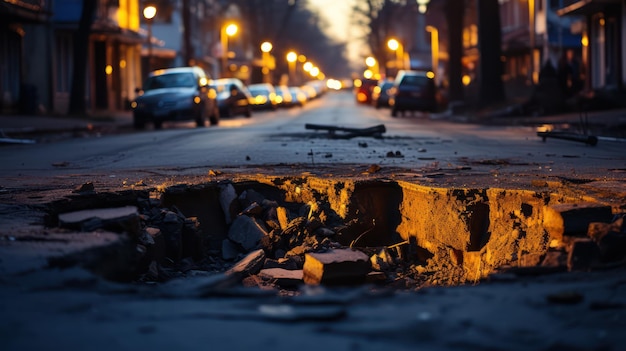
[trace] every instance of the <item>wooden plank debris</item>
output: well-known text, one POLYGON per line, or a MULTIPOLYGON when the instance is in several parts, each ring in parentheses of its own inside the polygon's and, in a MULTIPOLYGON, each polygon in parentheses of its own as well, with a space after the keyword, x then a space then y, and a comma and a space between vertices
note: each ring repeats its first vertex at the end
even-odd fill
POLYGON ((382 137, 382 134, 386 132, 386 128, 383 124, 365 128, 352 128, 328 125, 309 124, 305 124, 305 129, 314 130, 324 130, 328 132, 331 138, 337 138, 348 139, 361 136, 366 137, 374 137, 378 138, 382 137))

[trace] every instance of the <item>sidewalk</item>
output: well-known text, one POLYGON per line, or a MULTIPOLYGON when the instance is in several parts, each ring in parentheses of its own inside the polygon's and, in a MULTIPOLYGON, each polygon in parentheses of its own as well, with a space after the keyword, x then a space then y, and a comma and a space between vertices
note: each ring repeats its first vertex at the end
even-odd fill
POLYGON ((89 130, 95 127, 128 127, 132 125, 132 113, 129 111, 125 112, 117 112, 113 114, 105 114, 101 113, 83 117, 85 118, 54 115, 0 115, 0 134, 8 135, 15 134, 44 133, 50 133, 68 131, 89 130))

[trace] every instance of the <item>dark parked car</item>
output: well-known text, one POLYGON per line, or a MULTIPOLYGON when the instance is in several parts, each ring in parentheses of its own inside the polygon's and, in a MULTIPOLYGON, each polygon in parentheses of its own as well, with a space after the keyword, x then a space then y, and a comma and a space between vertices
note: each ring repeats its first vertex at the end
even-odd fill
POLYGON ((391 115, 395 117, 398 112, 404 113, 404 111, 412 111, 435 112, 437 109, 437 90, 432 72, 418 71, 400 70, 394 82, 390 97, 391 115))
POLYGON ((139 129, 143 128, 147 122, 153 123, 155 128, 161 128, 164 121, 195 120, 197 127, 204 126, 207 118, 211 125, 217 125, 219 121, 219 114, 216 101, 216 91, 209 86, 209 77, 201 67, 180 67, 179 68, 163 69, 150 73, 142 88, 136 89, 139 95, 131 104, 133 111, 133 123, 135 128, 139 129))
POLYGON ((277 108, 276 96, 276 92, 274 86, 268 83, 259 83, 255 84, 248 85, 248 89, 253 99, 253 107, 260 110, 264 109, 268 109, 273 110, 277 108))
POLYGON ((279 107, 292 107, 295 105, 295 101, 287 86, 279 85, 280 86, 275 86, 275 89, 277 97, 277 102, 279 107))
POLYGON ((389 107, 389 99, 391 90, 393 86, 393 81, 381 81, 372 91, 372 103, 375 108, 385 107, 389 107))
POLYGON ((355 93, 357 103, 371 104, 372 92, 375 86, 377 86, 378 82, 377 80, 369 79, 358 79, 354 81, 355 93))
POLYGON ((217 91, 217 101, 220 115, 226 117, 226 116, 230 117, 238 115, 243 115, 246 117, 252 117, 252 105, 253 99, 247 88, 242 81, 236 78, 222 78, 213 81, 213 85, 217 91))

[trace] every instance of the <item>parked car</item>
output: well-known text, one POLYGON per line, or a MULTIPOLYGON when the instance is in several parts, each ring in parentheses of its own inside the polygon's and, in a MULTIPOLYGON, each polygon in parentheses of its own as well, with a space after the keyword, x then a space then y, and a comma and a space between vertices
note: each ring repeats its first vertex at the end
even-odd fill
POLYGON ((238 115, 243 115, 246 117, 252 117, 252 107, 253 99, 247 88, 242 81, 236 78, 222 78, 213 81, 213 84, 217 92, 217 102, 220 115, 224 117, 230 117, 238 115))
POLYGON ((305 92, 301 90, 301 88, 294 86, 290 87, 289 86, 289 91, 292 97, 294 105, 302 107, 307 103, 308 99, 308 98, 305 92))
POLYGON ((318 97, 318 93, 315 88, 311 85, 305 85, 307 84, 300 86, 300 88, 307 96, 307 100, 312 100, 318 97))
POLYGON ((276 95, 275 89, 272 84, 266 83, 260 83, 256 84, 252 84, 247 87, 253 99, 253 109, 269 109, 273 110, 277 108, 276 95))
POLYGON ((389 101, 391 108, 391 116, 397 116, 398 112, 404 113, 404 111, 412 111, 435 112, 437 108, 437 90, 432 72, 405 70, 400 70, 395 78, 389 101))
POLYGON ((391 90, 393 86, 393 81, 388 80, 384 80, 379 83, 372 91, 372 103, 375 108, 385 107, 389 107, 389 99, 391 90))
POLYGON ((276 86, 275 89, 277 97, 277 102, 279 107, 290 107, 294 106, 294 99, 290 92, 288 87, 286 86, 276 86))
POLYGON ((378 80, 368 79, 356 79, 354 82, 355 91, 355 95, 357 103, 370 104, 371 102, 371 96, 373 88, 378 84, 378 80))
POLYGON ((201 67, 180 67, 178 68, 162 69, 151 72, 141 88, 137 88, 138 97, 130 103, 133 111, 133 124, 136 129, 143 129, 146 123, 152 123, 156 129, 161 128, 164 121, 195 120, 197 127, 204 126, 207 118, 211 125, 217 125, 219 121, 219 113, 216 100, 216 91, 209 86, 209 77, 201 67))

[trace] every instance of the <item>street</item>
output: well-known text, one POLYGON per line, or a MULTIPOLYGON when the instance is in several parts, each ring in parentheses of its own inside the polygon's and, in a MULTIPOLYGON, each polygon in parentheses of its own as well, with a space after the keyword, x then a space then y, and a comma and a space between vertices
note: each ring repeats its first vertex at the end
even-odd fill
MULTIPOLYGON (((595 146, 559 139, 541 140, 532 126, 490 126, 456 122, 444 114, 391 117, 389 111, 356 104, 352 93, 331 93, 300 108, 255 113, 252 118, 223 118, 217 127, 196 128, 193 123, 165 123, 162 130, 123 128, 112 133, 54 140, 35 144, 7 145, 0 147, 0 310, 0 335, 2 350, 38 350, 51 347, 74 350, 196 349, 265 350, 298 348, 304 350, 416 350, 619 350, 623 347, 626 297, 623 260, 566 272, 572 264, 570 239, 551 240, 546 228, 549 206, 572 202, 582 208, 624 215, 626 160, 623 143, 602 141, 595 146), (221 185, 239 182, 236 203, 249 195, 265 206, 297 206, 292 223, 330 223, 330 218, 368 220, 373 226, 351 242, 355 243, 372 228, 390 238, 414 236, 428 259, 415 261, 399 256, 392 267, 377 269, 385 283, 340 287, 305 285, 286 287, 247 270, 234 285, 226 271, 243 262, 227 259, 213 246, 201 261, 154 259, 147 270, 126 281, 111 280, 107 274, 114 270, 132 271, 134 258, 151 251, 156 239, 127 244, 127 235, 97 227, 61 227, 60 213, 130 205, 139 230, 139 240, 146 240, 149 226, 157 239, 167 234, 168 223, 155 222, 155 218, 178 216, 181 224, 192 224, 220 246, 226 238, 224 215, 233 209, 214 211, 222 200, 221 185), (342 134, 306 129, 307 124, 361 128, 385 125, 383 135, 342 138, 342 134), (317 219, 312 202, 325 209, 317 219), (277 198, 259 198, 262 189, 277 198), (563 263, 546 263, 555 254, 563 263), (520 270, 499 272, 500 265, 520 270)), ((255 206, 243 207, 232 216, 253 216, 255 206)), ((335 246, 326 227, 325 239, 315 243, 335 246)), ((250 257, 240 250, 233 257, 250 257)))
POLYGON ((377 109, 355 103, 353 95, 347 92, 331 93, 300 108, 284 109, 271 112, 256 112, 252 118, 223 118, 218 127, 194 128, 192 123, 166 123, 164 129, 126 132, 115 135, 64 140, 45 144, 4 146, 0 150, 1 176, 11 178, 22 176, 49 177, 56 175, 101 172, 106 174, 132 172, 137 176, 154 170, 175 168, 186 169, 191 167, 213 169, 258 165, 299 164, 304 166, 354 164, 378 164, 413 169, 470 166, 476 171, 483 166, 497 166, 502 173, 508 170, 530 172, 539 176, 569 176, 592 177, 601 169, 610 174, 626 166, 622 142, 602 142, 594 148, 579 142, 551 139, 544 142, 537 136, 535 128, 522 126, 490 126, 450 122, 445 117, 415 114, 396 118, 391 117, 388 109, 377 109), (382 124, 387 129, 382 138, 364 137, 347 139, 333 138, 326 132, 305 129, 306 124, 364 128, 382 124))

